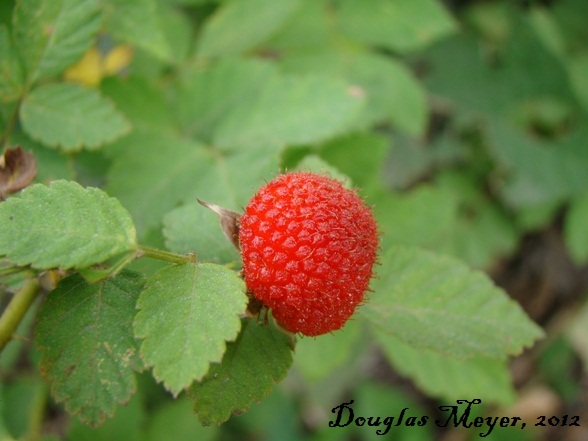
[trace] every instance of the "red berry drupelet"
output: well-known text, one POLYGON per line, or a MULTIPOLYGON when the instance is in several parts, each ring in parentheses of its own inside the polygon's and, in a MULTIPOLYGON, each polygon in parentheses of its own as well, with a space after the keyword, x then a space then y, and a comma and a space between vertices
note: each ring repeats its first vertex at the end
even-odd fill
POLYGON ((328 177, 307 172, 286 173, 265 185, 250 201, 240 221, 239 239, 246 285, 256 298, 271 309, 276 320, 289 331, 310 336, 321 335, 341 328, 361 302, 369 286, 378 247, 377 225, 370 210, 356 193, 347 189, 339 182, 328 177))

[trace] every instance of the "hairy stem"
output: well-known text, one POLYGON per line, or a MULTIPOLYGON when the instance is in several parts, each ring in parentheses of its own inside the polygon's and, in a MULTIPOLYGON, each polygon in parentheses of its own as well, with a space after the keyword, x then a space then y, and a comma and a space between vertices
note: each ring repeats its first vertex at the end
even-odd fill
POLYGON ((137 254, 137 257, 148 257, 170 262, 176 264, 182 264, 190 262, 194 262, 196 258, 195 254, 191 253, 187 255, 182 255, 174 253, 159 249, 149 247, 145 246, 140 246, 139 251, 137 254))
POLYGON ((0 352, 11 339, 16 329, 29 308, 33 303, 40 288, 39 282, 36 278, 27 281, 11 300, 6 309, 0 318, 0 352))

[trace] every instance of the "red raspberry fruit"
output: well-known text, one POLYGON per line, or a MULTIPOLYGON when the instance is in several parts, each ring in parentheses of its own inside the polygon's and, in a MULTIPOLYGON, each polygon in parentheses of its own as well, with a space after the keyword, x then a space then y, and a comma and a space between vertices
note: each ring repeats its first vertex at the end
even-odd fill
POLYGON ((239 239, 246 285, 256 298, 272 309, 275 319, 287 330, 309 336, 316 336, 341 328, 353 313, 357 305, 362 301, 370 281, 378 247, 377 225, 370 210, 356 193, 347 189, 339 182, 328 177, 305 172, 285 173, 262 187, 250 201, 240 221, 239 239))

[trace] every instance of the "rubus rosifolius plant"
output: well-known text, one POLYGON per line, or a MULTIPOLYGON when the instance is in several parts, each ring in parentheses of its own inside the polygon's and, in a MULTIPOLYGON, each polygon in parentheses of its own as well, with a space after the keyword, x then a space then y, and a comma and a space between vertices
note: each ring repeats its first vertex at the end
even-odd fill
MULTIPOLYGON (((510 361, 542 336, 542 331, 486 272, 508 266, 523 236, 563 221, 565 243, 578 266, 588 261, 588 158, 585 152, 588 66, 583 28, 571 18, 585 16, 585 2, 453 2, 455 17, 441 0, 127 0, 0 0, 0 375, 0 439, 36 438, 44 430, 69 441, 125 438, 148 440, 234 438, 240 429, 278 424, 305 428, 300 440, 326 439, 331 410, 351 395, 365 409, 387 412, 416 404, 392 379, 407 378, 424 401, 481 398, 485 404, 507 406, 524 396, 512 384, 510 361), (214 427, 207 434, 198 422, 214 427)), ((566 302, 546 302, 544 285, 530 316, 542 324, 549 323, 537 310, 566 302)), ((362 437, 348 427, 341 436, 362 437)))
MULTIPOLYGON (((40 354, 40 370, 51 386, 53 397, 89 425, 99 425, 135 392, 135 374, 147 369, 174 397, 186 390, 203 424, 218 424, 268 395, 274 383, 283 379, 291 365, 296 338, 341 332, 368 290, 378 247, 378 230, 370 209, 356 193, 331 177, 309 172, 290 172, 274 178, 253 195, 242 216, 216 205, 202 202, 220 216, 223 231, 242 251, 243 269, 199 260, 199 249, 185 255, 138 245, 133 221, 120 202, 97 188, 85 188, 74 182, 62 180, 29 186, 0 204, 0 255, 4 256, 3 274, 20 274, 14 284, 17 290, 3 316, 0 331, 5 344, 24 314, 41 291, 49 291, 38 313, 35 341, 40 354), (133 261, 148 257, 170 262, 149 277, 127 268, 133 261), (267 318, 268 307, 279 327, 267 318)), ((356 314, 382 340, 388 334, 408 345, 445 354, 500 357, 517 352, 540 335, 540 330, 484 274, 469 269, 457 261, 414 248, 394 247, 383 251, 382 267, 372 293, 356 314), (442 327, 437 315, 453 317, 450 329, 442 327)))

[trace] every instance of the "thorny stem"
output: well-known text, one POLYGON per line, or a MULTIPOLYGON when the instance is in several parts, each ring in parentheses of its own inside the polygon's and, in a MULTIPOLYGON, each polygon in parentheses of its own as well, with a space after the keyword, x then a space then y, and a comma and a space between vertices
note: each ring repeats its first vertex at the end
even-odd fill
POLYGON ((153 248, 146 246, 140 246, 137 256, 138 258, 143 257, 148 257, 170 262, 176 264, 182 264, 190 262, 195 262, 196 258, 195 254, 191 253, 187 255, 182 255, 174 253, 159 249, 153 248))
POLYGON ((40 282, 35 278, 26 282, 11 300, 6 309, 0 318, 0 352, 12 338, 15 331, 27 311, 34 301, 40 288, 40 282))

